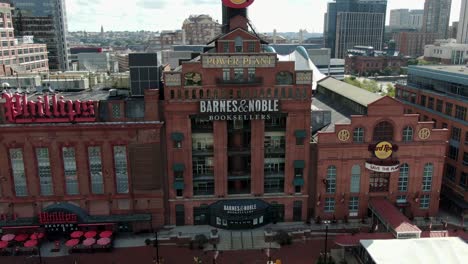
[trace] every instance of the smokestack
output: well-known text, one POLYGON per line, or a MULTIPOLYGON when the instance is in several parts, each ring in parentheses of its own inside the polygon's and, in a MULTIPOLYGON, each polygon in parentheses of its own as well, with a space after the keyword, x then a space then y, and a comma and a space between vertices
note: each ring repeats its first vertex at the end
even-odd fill
POLYGON ((276 44, 277 42, 277 31, 275 28, 273 31, 273 44, 276 44))
POLYGON ((247 18, 247 8, 231 8, 224 5, 222 5, 222 33, 228 33, 230 30, 230 20, 234 17, 238 15, 240 15, 246 18, 247 18))
POLYGON ((186 33, 185 29, 182 29, 182 44, 185 45, 186 45, 186 33))
POLYGON ((303 31, 304 30, 300 29, 299 34, 299 43, 302 44, 304 40, 304 36, 303 31))

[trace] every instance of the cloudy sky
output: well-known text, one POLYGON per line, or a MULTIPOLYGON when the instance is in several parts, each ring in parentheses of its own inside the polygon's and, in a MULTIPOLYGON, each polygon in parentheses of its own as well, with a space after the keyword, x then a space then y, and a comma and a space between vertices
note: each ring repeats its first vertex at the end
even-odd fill
MULTIPOLYGON (((106 31, 111 30, 118 31, 127 30, 131 31, 140 30, 149 30, 154 31, 163 30, 180 29, 185 18, 192 14, 208 14, 217 20, 221 21, 221 0, 66 0, 69 31, 85 30, 90 32, 99 31, 102 24, 106 31)), ((256 0, 249 9, 249 16, 258 32, 270 32, 276 29, 280 32, 291 31, 298 31, 304 28, 310 32, 323 32, 324 15, 327 5, 332 0, 256 0)), ((424 0, 388 0, 387 11, 398 8, 423 9, 424 0)), ((460 10, 461 0, 452 0, 451 21, 458 21, 460 10)))

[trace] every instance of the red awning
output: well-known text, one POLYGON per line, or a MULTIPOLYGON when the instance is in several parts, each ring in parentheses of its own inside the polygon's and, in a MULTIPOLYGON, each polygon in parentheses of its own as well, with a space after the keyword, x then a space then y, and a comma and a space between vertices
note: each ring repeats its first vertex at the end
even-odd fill
POLYGON ((3 230, 14 229, 36 229, 41 227, 39 226, 8 226, 6 227, 2 227, 3 230))
POLYGON ((15 237, 15 235, 13 234, 6 234, 2 236, 1 240, 4 241, 10 241, 14 239, 15 237))
POLYGON ((17 234, 14 240, 19 242, 23 242, 29 239, 29 235, 27 234, 19 234, 18 236, 17 234))
POLYGON ((25 242, 24 245, 24 246, 29 248, 34 247, 36 247, 38 243, 38 241, 36 240, 29 240, 25 242))
POLYGON ((357 233, 359 234, 351 235, 342 235, 336 236, 335 241, 336 244, 345 247, 355 246, 359 246, 360 242, 360 240, 364 240, 385 239, 393 239, 395 238, 393 234, 389 233, 357 233))
POLYGON ((98 235, 102 238, 110 238, 112 236, 113 232, 111 231, 104 231, 102 232, 98 235))
POLYGON ((103 245, 107 245, 111 242, 110 238, 99 238, 101 239, 97 240, 97 244, 100 245, 105 246, 103 245))
POLYGON ((396 232, 421 232, 421 230, 415 225, 392 204, 387 200, 383 198, 372 198, 369 202, 369 207, 384 221, 396 232))
POLYGON ((79 241, 80 243, 79 239, 71 239, 69 240, 64 244, 68 247, 73 247, 77 245, 78 245, 79 241))
POLYGON ((96 243, 96 239, 92 238, 88 238, 84 240, 83 243, 84 246, 90 246, 96 243))
POLYGON ((73 238, 81 238, 79 237, 83 236, 84 232, 80 231, 75 231, 71 233, 70 237, 73 238))
POLYGON ((0 249, 2 249, 8 247, 9 242, 7 241, 0 241, 0 249))
POLYGON ((87 238, 94 238, 97 234, 97 232, 95 231, 88 231, 83 235, 87 238))
POLYGON ((35 240, 42 239, 45 235, 45 234, 41 232, 42 233, 35 233, 30 236, 30 239, 35 240))
POLYGON ((114 223, 91 223, 89 224, 78 224, 79 227, 84 226, 109 226, 107 225, 111 226, 116 224, 114 223))

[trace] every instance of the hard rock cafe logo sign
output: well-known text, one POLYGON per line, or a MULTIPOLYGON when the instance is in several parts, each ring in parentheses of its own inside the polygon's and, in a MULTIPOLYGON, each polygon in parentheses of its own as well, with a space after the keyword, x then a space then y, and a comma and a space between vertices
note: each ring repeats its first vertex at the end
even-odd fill
POLYGON ((375 147, 374 153, 377 158, 383 160, 384 160, 388 158, 392 155, 393 151, 393 147, 392 144, 386 141, 381 141, 383 142, 379 142, 375 147))
POLYGON ((255 1, 253 0, 222 0, 223 4, 224 5, 228 7, 235 8, 245 8, 252 4, 255 1))
POLYGON ((46 94, 42 96, 38 96, 36 101, 30 101, 26 94, 16 94, 2 93, 2 99, 5 99, 4 107, 5 111, 5 116, 8 122, 15 123, 49 123, 72 122, 92 122, 96 120, 95 111, 95 101, 66 100, 63 96, 55 95, 50 96, 46 94))

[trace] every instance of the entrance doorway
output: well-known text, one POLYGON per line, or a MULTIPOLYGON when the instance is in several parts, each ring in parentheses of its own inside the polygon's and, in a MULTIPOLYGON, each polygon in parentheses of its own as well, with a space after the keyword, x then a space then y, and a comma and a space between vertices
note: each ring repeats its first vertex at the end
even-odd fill
POLYGON ((175 206, 176 216, 176 224, 177 226, 181 226, 185 225, 185 210, 184 205, 177 205, 175 206))

